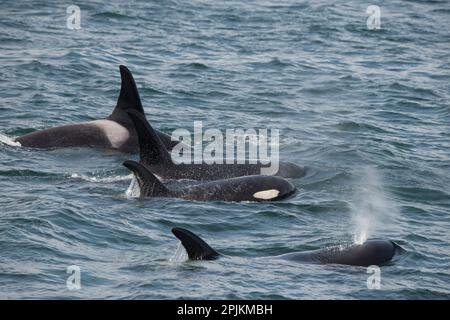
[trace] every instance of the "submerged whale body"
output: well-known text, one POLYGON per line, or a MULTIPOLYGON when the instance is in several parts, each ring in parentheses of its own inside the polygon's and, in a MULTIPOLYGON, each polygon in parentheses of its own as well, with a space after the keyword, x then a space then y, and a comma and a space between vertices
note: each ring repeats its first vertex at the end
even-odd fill
POLYGON ((296 189, 291 183, 281 177, 269 176, 249 176, 211 181, 174 190, 170 190, 150 172, 148 168, 135 161, 127 160, 122 164, 134 173, 140 189, 140 197, 170 197, 181 198, 189 200, 206 201, 271 201, 283 199, 294 193, 296 189))
POLYGON ((311 251, 290 253, 274 257, 277 258, 304 263, 331 264, 337 264, 359 266, 381 265, 390 261, 395 254, 398 247, 395 243, 389 240, 368 240, 362 244, 357 244, 345 247, 339 246, 335 246, 311 251))
MULTIPOLYGON (((341 247, 337 246, 319 250, 300 252, 295 252, 277 256, 270 257, 276 259, 282 259, 301 263, 322 264, 336 264, 358 266, 383 265, 390 261, 401 248, 391 240, 369 240, 360 245, 353 245, 345 247, 341 247)), ((192 232, 182 228, 173 228, 172 232, 181 242, 187 253, 190 260, 213 260, 219 258, 220 254, 209 246, 206 242, 192 232)))
MULTIPOLYGON (((138 140, 134 126, 126 111, 132 109, 140 114, 145 118, 144 111, 134 79, 130 71, 124 66, 120 66, 121 82, 121 88, 119 97, 116 106, 111 115, 104 119, 60 126, 41 130, 15 138, 15 141, 20 143, 22 147, 51 149, 54 148, 81 147, 89 147, 115 149, 129 153, 137 153, 139 150, 138 140)), ((171 141, 171 137, 161 132, 155 131, 168 150, 178 143, 171 141)))
MULTIPOLYGON (((164 179, 184 179, 204 181, 209 180, 226 179, 243 176, 260 175, 263 167, 262 163, 252 164, 209 164, 205 163, 199 164, 183 164, 185 163, 176 164, 172 161, 171 156, 166 147, 155 130, 151 126, 142 114, 133 110, 129 110, 128 113, 134 123, 139 142, 139 148, 140 162, 154 173, 164 179)), ((278 172, 274 175, 286 178, 299 178, 305 176, 305 169, 292 163, 284 162, 280 162, 278 172)))

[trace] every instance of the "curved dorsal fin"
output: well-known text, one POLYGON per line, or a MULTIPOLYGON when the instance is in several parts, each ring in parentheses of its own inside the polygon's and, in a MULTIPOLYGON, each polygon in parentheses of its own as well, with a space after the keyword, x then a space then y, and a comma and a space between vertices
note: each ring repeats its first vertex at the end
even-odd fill
POLYGON ((127 113, 132 120, 135 129, 137 133, 139 142, 139 146, 140 162, 145 165, 152 165, 168 163, 172 163, 170 155, 162 141, 157 133, 151 126, 146 119, 145 116, 134 110, 128 110, 127 113))
MULTIPOLYGON (((132 110, 142 115, 145 120, 146 120, 145 114, 137 87, 132 74, 128 68, 123 65, 119 66, 121 77, 121 88, 118 100, 116 106, 111 115, 107 117, 108 120, 112 120, 121 124, 128 128, 132 128, 133 124, 128 116, 126 112, 132 110)), ((171 136, 157 130, 157 133, 162 142, 167 148, 171 149, 180 141, 172 141, 171 136)))
POLYGON ((190 260, 212 260, 216 259, 220 254, 213 249, 203 240, 199 237, 193 233, 185 229, 181 228, 173 228, 172 232, 181 242, 187 253, 190 260))
POLYGON ((141 196, 152 197, 166 197, 170 196, 170 191, 159 181, 157 177, 152 174, 147 168, 137 162, 131 160, 127 160, 122 164, 126 167, 134 174, 138 182, 139 186, 141 190, 141 196))
POLYGON ((119 66, 121 77, 121 88, 118 100, 115 108, 109 118, 118 122, 121 122, 126 115, 124 113, 128 110, 134 110, 145 116, 144 111, 139 94, 137 87, 132 74, 128 68, 122 65, 119 66))

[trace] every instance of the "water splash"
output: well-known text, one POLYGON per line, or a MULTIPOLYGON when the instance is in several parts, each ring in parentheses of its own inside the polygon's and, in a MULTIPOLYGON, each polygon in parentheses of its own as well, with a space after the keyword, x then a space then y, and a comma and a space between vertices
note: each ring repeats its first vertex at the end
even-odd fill
POLYGON ((352 208, 353 240, 355 244, 362 244, 377 230, 388 227, 396 210, 394 205, 388 198, 384 188, 382 175, 374 167, 365 167, 360 180, 356 185, 357 189, 354 204, 352 208))
POLYGON ((174 254, 174 256, 168 261, 173 262, 183 262, 188 260, 188 255, 181 242, 179 242, 177 249, 174 254))
POLYGON ((69 177, 76 179, 80 179, 91 182, 98 183, 111 183, 119 181, 126 181, 132 179, 135 177, 131 174, 126 176, 115 176, 107 177, 93 176, 89 176, 87 175, 74 173, 69 177))
POLYGON ((130 184, 125 193, 126 197, 131 198, 135 198, 140 197, 140 188, 136 178, 133 174, 131 180, 130 184))
POLYGON ((9 146, 17 147, 21 147, 21 146, 20 142, 15 141, 11 138, 7 136, 0 133, 0 143, 5 144, 9 146))

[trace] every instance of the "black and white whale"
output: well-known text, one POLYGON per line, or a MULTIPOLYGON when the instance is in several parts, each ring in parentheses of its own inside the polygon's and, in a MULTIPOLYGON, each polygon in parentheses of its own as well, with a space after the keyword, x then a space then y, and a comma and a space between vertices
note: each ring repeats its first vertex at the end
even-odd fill
MULTIPOLYGON (((388 240, 368 240, 362 244, 343 247, 337 246, 312 251, 296 252, 266 258, 281 259, 302 263, 319 264, 335 264, 357 266, 366 266, 375 265, 379 266, 388 263, 394 256, 397 252, 401 252, 402 248, 392 241, 388 240)), ((173 228, 172 232, 181 242, 187 253, 190 260, 214 260, 221 256, 217 251, 211 248, 208 244, 195 234, 183 228, 173 228)))
MULTIPOLYGON (((166 143, 161 142, 160 136, 151 126, 142 114, 133 110, 128 110, 127 112, 134 123, 139 142, 139 148, 140 162, 148 168, 153 173, 164 179, 184 179, 204 181, 208 180, 227 179, 243 176, 260 175, 263 164, 259 163, 253 164, 209 164, 205 163, 197 164, 174 163, 169 152, 166 147, 166 143)), ((274 175, 286 178, 298 178, 305 176, 305 169, 292 163, 284 162, 280 162, 278 172, 274 175)))
POLYGON ((134 173, 139 186, 140 197, 173 197, 201 201, 271 201, 283 199, 294 193, 296 189, 295 186, 288 181, 280 177, 272 176, 248 176, 212 181, 190 186, 174 190, 170 190, 154 175, 150 172, 148 168, 137 162, 131 160, 127 160, 122 164, 134 173))
MULTIPOLYGON (((20 143, 22 147, 53 149, 54 148, 77 147, 87 147, 116 149, 128 153, 137 153, 139 148, 137 136, 133 124, 126 111, 132 109, 145 118, 144 110, 142 106, 136 84, 130 71, 123 65, 119 66, 121 77, 121 88, 119 97, 116 106, 111 115, 104 119, 74 124, 65 125, 41 130, 15 138, 15 141, 20 143)), ((172 141, 170 136, 157 130, 156 133, 166 148, 170 149, 179 142, 172 141)))

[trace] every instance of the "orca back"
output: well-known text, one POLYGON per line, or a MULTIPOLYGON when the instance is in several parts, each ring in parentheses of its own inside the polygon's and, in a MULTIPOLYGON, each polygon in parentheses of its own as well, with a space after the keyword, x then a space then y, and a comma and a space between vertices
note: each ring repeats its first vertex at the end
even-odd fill
POLYGON ((305 263, 328 264, 337 264, 358 266, 383 265, 391 260, 400 247, 392 241, 386 240, 367 240, 366 242, 360 245, 342 246, 335 246, 319 250, 291 253, 279 256, 280 258, 305 263))

